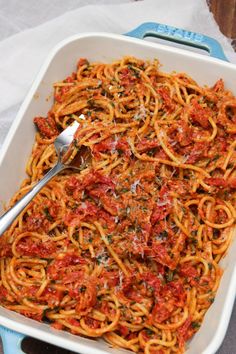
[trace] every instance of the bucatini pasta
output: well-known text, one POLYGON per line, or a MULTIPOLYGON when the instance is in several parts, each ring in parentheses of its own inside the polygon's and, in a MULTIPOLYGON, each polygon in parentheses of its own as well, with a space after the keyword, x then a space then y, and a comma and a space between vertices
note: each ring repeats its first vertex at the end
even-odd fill
POLYGON ((32 201, 0 239, 1 270, 0 287, 0 305, 39 321, 50 322, 52 327, 88 337, 102 337, 113 346, 147 354, 184 353, 186 341, 198 330, 206 312, 214 300, 222 272, 218 264, 230 245, 235 222, 236 178, 236 100, 220 78, 213 87, 201 87, 185 73, 168 74, 161 71, 158 60, 145 61, 132 57, 125 57, 111 64, 90 63, 85 59, 79 59, 76 72, 61 82, 55 83, 54 104, 46 117, 35 117, 34 122, 38 128, 33 149, 26 168, 28 177, 11 201, 11 206, 38 181, 57 161, 53 143, 57 135, 76 119, 80 124, 73 141, 73 157, 84 147, 91 153, 91 161, 81 163, 80 171, 69 169, 56 176, 32 201))

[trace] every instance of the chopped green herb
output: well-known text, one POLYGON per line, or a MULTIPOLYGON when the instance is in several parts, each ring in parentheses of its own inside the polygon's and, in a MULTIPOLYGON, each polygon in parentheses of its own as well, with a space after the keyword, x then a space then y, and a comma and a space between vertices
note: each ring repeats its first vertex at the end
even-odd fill
POLYGON ((44 209, 44 213, 47 219, 52 222, 53 220, 53 218, 50 213, 48 207, 47 207, 45 208, 44 209))
POLYGON ((129 192, 129 189, 125 188, 124 188, 120 190, 121 193, 125 193, 129 192))
POLYGON ((128 67, 127 65, 128 69, 132 70, 133 73, 136 78, 139 78, 140 76, 138 69, 132 66, 133 65, 128 65, 128 67))
POLYGON ((107 261, 108 257, 108 255, 104 254, 103 255, 99 255, 97 258, 97 260, 98 264, 102 264, 103 262, 107 261))
POLYGON ((112 234, 108 234, 107 237, 108 242, 111 243, 112 241, 113 234, 112 236, 112 234))
POLYGON ((200 323, 198 322, 192 322, 191 325, 193 329, 198 329, 200 327, 200 323))
POLYGON ((198 240, 196 238, 192 237, 191 236, 190 241, 194 246, 197 246, 198 242, 198 240))
POLYGON ((168 236, 168 232, 165 230, 164 230, 158 234, 158 238, 159 237, 162 239, 166 239, 168 236))
POLYGON ((229 194, 229 193, 226 189, 224 192, 224 197, 227 198, 228 198, 229 194))
POLYGON ((140 225, 136 224, 135 228, 136 232, 141 232, 142 231, 142 227, 140 225))
POLYGON ((48 309, 44 309, 43 312, 43 317, 45 317, 47 313, 48 309))
POLYGON ((212 161, 215 161, 219 159, 220 157, 220 155, 218 154, 216 155, 212 158, 212 161))
POLYGON ((86 286, 81 286, 78 290, 78 292, 82 293, 86 291, 86 286))
POLYGON ((118 154, 121 155, 123 154, 123 150, 119 149, 117 149, 118 154))
POLYGON ((171 282, 173 280, 174 272, 174 271, 169 270, 167 274, 166 273, 166 278, 167 282, 171 282))
POLYGON ((79 232, 75 232, 74 235, 74 239, 77 240, 78 240, 79 236, 79 232))
POLYGON ((91 108, 93 108, 95 105, 95 101, 93 99, 89 99, 87 102, 88 106, 91 108))
POLYGON ((152 330, 148 328, 147 330, 146 328, 146 334, 150 336, 155 333, 152 331, 152 330))
POLYGON ((73 141, 73 145, 77 148, 79 148, 78 141, 79 140, 75 139, 73 141))
POLYGON ((151 157, 154 156, 154 155, 157 150, 157 148, 153 148, 147 151, 147 155, 151 157))

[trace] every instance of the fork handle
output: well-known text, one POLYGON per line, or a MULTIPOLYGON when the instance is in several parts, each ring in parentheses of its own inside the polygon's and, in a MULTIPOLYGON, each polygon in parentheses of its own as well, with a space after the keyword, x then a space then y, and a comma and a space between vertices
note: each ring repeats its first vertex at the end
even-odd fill
POLYGON ((57 174, 64 169, 64 165, 59 162, 32 188, 32 189, 27 193, 11 208, 3 214, 0 218, 0 236, 3 234, 12 223, 15 219, 24 209, 30 202, 35 196, 45 185, 48 182, 57 174))

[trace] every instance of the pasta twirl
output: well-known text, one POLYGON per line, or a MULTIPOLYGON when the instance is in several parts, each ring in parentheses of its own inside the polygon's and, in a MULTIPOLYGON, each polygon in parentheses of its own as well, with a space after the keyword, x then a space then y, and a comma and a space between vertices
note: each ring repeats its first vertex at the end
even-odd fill
POLYGON ((61 82, 55 83, 54 104, 46 117, 35 117, 34 122, 38 128, 33 149, 26 168, 28 177, 11 201, 11 206, 56 163, 56 155, 53 143, 57 135, 76 119, 80 124, 73 141, 73 157, 83 147, 91 153, 91 163, 82 162, 79 172, 69 169, 54 178, 32 201, 0 239, 1 272, 0 283, 0 305, 39 321, 49 322, 53 328, 67 330, 78 335, 95 338, 101 336, 112 345, 147 354, 184 353, 186 341, 198 330, 206 312, 214 300, 222 272, 218 264, 230 245, 236 216, 236 172, 235 168, 236 100, 232 93, 226 90, 221 79, 212 87, 201 87, 185 73, 168 74, 161 71, 158 60, 145 61, 132 57, 125 57, 111 64, 90 63, 85 59, 79 59, 76 72, 61 82))

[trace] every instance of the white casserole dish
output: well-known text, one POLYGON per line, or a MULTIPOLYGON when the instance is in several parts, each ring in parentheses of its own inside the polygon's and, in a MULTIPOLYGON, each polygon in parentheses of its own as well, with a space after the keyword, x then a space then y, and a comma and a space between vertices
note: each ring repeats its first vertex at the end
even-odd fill
MULTIPOLYGON (((72 72, 79 57, 85 57, 92 61, 108 62, 126 55, 132 55, 145 59, 158 58, 163 66, 163 71, 184 71, 194 78, 201 85, 206 84, 211 85, 219 78, 223 78, 227 87, 236 94, 235 78, 236 74, 236 66, 211 57, 175 48, 124 36, 104 33, 87 33, 74 36, 60 43, 51 53, 42 67, 34 83, 21 107, 5 141, 0 156, 0 202, 5 202, 9 200, 19 187, 21 182, 25 176, 25 168, 27 159, 31 151, 34 139, 35 129, 33 123, 33 117, 37 115, 45 116, 52 103, 52 83, 63 79, 72 72)), ((233 242, 226 256, 221 263, 224 272, 216 298, 206 315, 203 324, 188 346, 187 354, 214 354, 219 347, 225 335, 233 307, 236 291, 236 242, 233 242)), ((95 341, 70 334, 63 331, 57 331, 44 324, 37 322, 0 307, 0 324, 10 329, 74 351, 81 354, 124 353, 124 350, 112 349, 102 340, 95 341)), ((11 354, 22 353, 16 344, 23 335, 13 336, 13 332, 9 331, 4 333, 5 353, 11 354)))

